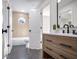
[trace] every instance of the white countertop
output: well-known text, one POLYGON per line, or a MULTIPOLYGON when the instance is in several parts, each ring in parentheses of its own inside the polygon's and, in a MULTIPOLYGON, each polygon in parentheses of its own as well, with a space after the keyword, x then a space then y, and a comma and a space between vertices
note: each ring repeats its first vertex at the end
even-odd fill
POLYGON ((61 33, 42 33, 45 34, 54 35, 65 36, 73 37, 77 37, 78 36, 73 34, 61 33))

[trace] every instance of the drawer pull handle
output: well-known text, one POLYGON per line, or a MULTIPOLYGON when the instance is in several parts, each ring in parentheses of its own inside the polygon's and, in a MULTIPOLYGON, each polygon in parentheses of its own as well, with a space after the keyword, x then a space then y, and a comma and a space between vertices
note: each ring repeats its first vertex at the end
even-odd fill
POLYGON ((65 56, 61 55, 59 55, 65 59, 67 59, 65 56))
POLYGON ((46 48, 51 51, 53 50, 47 47, 46 48))
POLYGON ((65 47, 68 48, 72 48, 72 46, 60 43, 60 45, 65 47))
POLYGON ((49 42, 53 42, 51 40, 47 40, 49 42))

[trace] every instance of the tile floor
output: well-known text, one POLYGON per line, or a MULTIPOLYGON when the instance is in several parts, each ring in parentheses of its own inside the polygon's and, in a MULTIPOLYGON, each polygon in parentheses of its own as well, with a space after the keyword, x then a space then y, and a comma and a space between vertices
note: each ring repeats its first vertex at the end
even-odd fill
POLYGON ((38 50, 26 49, 25 45, 22 45, 18 46, 13 46, 11 53, 8 55, 7 59, 42 59, 42 50, 38 50))

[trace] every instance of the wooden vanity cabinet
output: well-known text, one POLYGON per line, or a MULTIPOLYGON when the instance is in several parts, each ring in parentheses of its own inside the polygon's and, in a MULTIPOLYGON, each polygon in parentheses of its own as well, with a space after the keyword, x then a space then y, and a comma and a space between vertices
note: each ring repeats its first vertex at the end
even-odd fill
POLYGON ((76 59, 77 58, 76 54, 77 50, 77 38, 75 37, 71 37, 65 36, 55 35, 43 34, 43 51, 50 55, 52 58, 57 59, 76 59))

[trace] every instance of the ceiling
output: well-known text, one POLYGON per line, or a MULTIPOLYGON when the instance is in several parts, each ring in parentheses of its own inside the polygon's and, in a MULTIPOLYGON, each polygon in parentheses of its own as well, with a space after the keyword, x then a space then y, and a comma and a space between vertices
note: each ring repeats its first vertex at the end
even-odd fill
MULTIPOLYGON (((43 3, 50 0, 11 0, 12 8, 12 10, 16 11, 29 12, 29 11, 40 7, 41 6, 43 5, 41 4, 45 4, 43 3)), ((66 5, 72 1, 77 1, 75 0, 61 0, 61 3, 60 1, 59 5, 61 8, 65 5, 66 5)), ((49 10, 48 8, 47 10, 49 10)))
POLYGON ((77 1, 78 0, 61 0, 60 4, 59 2, 59 7, 62 8, 67 5, 73 2, 77 1))
POLYGON ((40 3, 41 4, 45 1, 47 0, 11 0, 12 10, 17 11, 23 11, 27 12, 31 10, 32 9, 34 9, 38 7, 39 5, 40 7, 40 3))

